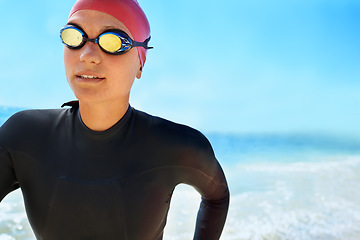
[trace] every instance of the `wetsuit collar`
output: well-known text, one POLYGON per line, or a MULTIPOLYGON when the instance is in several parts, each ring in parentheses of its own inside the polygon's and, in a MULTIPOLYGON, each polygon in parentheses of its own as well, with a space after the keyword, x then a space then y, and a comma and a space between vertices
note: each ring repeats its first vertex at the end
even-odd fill
POLYGON ((129 105, 127 110, 123 117, 114 125, 108 129, 104 131, 94 131, 88 128, 82 121, 79 109, 79 101, 71 101, 63 104, 61 107, 69 106, 73 112, 77 115, 75 115, 76 122, 81 123, 77 126, 81 129, 81 132, 90 138, 94 138, 94 136, 97 140, 101 140, 105 138, 105 139, 110 137, 117 133, 126 126, 126 124, 130 118, 134 109, 129 105))

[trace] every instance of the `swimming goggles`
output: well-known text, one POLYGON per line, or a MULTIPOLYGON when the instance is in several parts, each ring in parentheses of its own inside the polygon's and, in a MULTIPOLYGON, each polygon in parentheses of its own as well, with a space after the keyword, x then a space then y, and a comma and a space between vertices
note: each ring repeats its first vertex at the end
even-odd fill
POLYGON ((150 37, 143 42, 138 42, 131 39, 127 33, 119 29, 110 29, 103 32, 96 38, 89 38, 83 29, 75 24, 69 24, 60 29, 60 37, 64 45, 71 49, 79 49, 83 47, 87 42, 97 43, 103 52, 113 55, 120 55, 125 53, 133 47, 142 47, 146 49, 152 49, 152 47, 148 47, 148 42, 150 41, 150 37))

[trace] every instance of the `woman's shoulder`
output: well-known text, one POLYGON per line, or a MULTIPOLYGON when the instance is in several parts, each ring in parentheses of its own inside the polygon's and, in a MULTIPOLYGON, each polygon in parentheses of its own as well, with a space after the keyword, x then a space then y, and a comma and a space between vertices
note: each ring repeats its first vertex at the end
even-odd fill
POLYGON ((31 145, 35 142, 38 144, 42 143, 47 140, 50 135, 57 127, 59 122, 63 122, 62 120, 66 114, 68 110, 64 109, 51 109, 47 110, 24 110, 16 113, 9 118, 0 128, 0 145, 5 146, 10 146, 15 147, 31 145))
POLYGON ((211 148, 210 144, 208 140, 203 133, 196 129, 192 127, 179 123, 160 117, 151 115, 147 113, 137 110, 135 110, 135 118, 143 132, 147 132, 149 137, 150 136, 172 144, 176 144, 176 143, 184 145, 193 146, 199 148, 207 149, 211 148))
POLYGON ((39 128, 44 129, 48 126, 50 126, 54 124, 68 115, 69 109, 33 109, 31 110, 23 110, 16 113, 11 116, 1 127, 1 131, 10 131, 13 133, 24 131, 31 131, 35 130, 39 128))
POLYGON ((7 121, 7 122, 19 124, 23 124, 40 123, 42 124, 46 122, 50 122, 57 118, 62 118, 67 111, 68 113, 68 109, 32 109, 30 110, 23 110, 16 113, 11 116, 7 121))

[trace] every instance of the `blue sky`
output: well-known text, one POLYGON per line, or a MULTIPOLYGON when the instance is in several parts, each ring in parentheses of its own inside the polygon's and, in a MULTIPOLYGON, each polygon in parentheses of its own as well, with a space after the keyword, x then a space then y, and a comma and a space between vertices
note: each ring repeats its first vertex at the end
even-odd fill
MULTIPOLYGON (((291 1, 239 0, 220 1, 208 0, 179 0, 175 1, 161 0, 139 0, 150 21, 152 32, 151 44, 155 48, 149 52, 142 79, 135 81, 130 102, 135 108, 179 122, 190 125, 205 132, 256 133, 271 132, 310 132, 352 134, 360 135, 360 0, 295 0, 291 1)), ((65 79, 62 56, 62 46, 58 34, 59 30, 65 23, 74 0, 52 1, 39 0, 18 2, 0 0, 2 30, 0 34, 0 68, 1 72, 0 105, 28 108, 58 108, 63 102, 75 99, 65 79)))

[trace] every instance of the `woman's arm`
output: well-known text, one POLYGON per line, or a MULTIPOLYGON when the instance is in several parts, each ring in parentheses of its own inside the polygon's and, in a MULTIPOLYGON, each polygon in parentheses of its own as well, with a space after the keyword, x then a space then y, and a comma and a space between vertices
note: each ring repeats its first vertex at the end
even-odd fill
MULTIPOLYGON (((19 188, 14 171, 12 164, 10 155, 8 151, 1 146, 0 147, 0 201, 9 193, 14 190, 18 188, 19 188)), ((0 129, 0 133, 1 135, 1 131, 0 129)))
POLYGON ((205 137, 201 137, 194 145, 196 147, 186 152, 184 160, 186 169, 183 175, 183 183, 193 186, 202 196, 202 200, 198 214, 197 219, 194 237, 195 240, 215 240, 219 239, 223 229, 227 215, 229 204, 229 190, 224 173, 219 163, 215 157, 211 146, 205 137))
POLYGON ((202 190, 202 200, 198 214, 197 219, 194 237, 194 240, 205 240, 219 239, 223 229, 227 215, 230 197, 228 187, 223 183, 226 183, 224 174, 222 172, 220 165, 218 165, 218 168, 214 177, 215 180, 208 182, 209 186, 202 190), (205 191, 211 189, 213 185, 217 186, 214 191, 214 192, 207 196, 205 191))
POLYGON ((0 201, 9 193, 19 188, 19 187, 13 165, 11 153, 8 148, 8 145, 13 141, 17 142, 17 133, 23 131, 20 129, 17 114, 15 114, 6 121, 0 128, 0 201))

